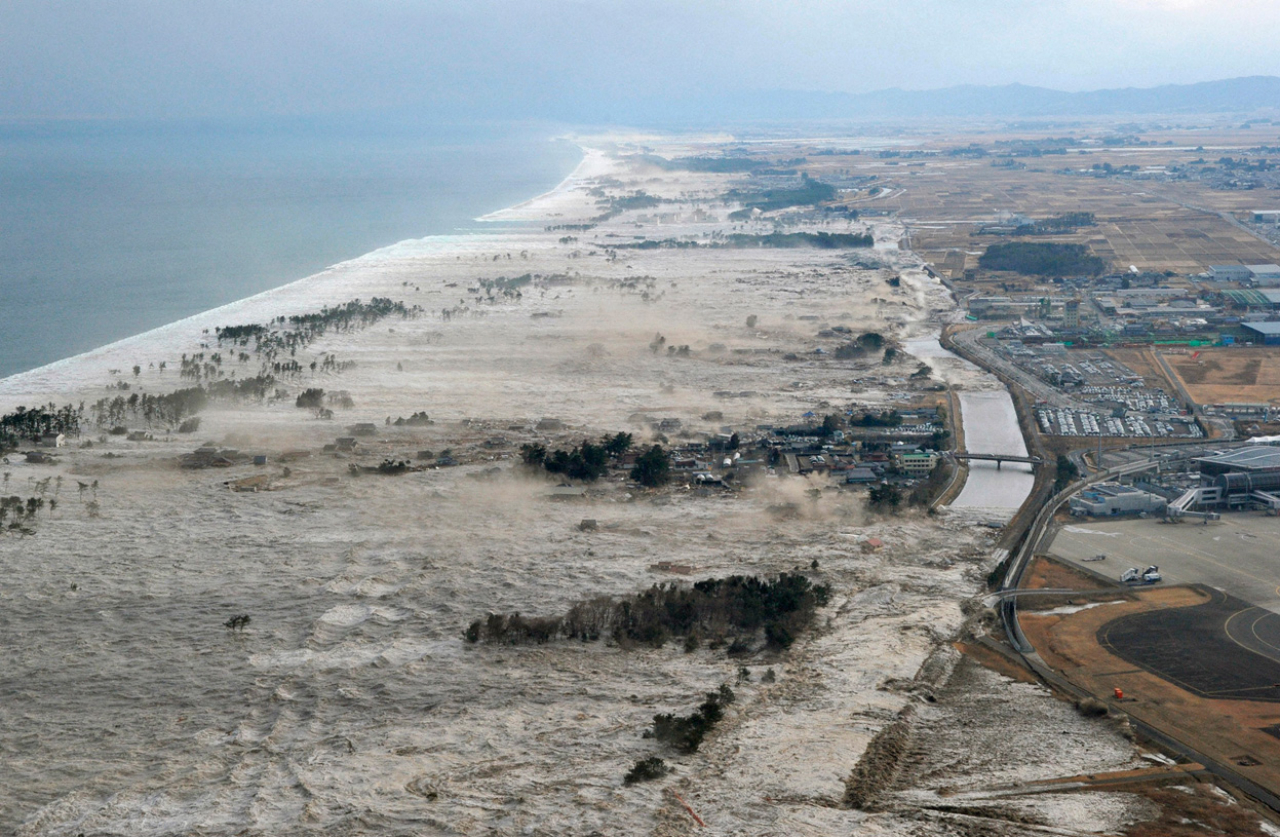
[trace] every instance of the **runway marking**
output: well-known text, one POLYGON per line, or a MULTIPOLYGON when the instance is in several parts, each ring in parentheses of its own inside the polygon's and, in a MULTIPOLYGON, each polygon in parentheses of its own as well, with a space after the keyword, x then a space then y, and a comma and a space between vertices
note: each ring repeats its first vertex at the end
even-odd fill
MULTIPOLYGON (((1244 649, 1262 656, 1272 656, 1266 654, 1257 647, 1242 642, 1233 634, 1231 629, 1232 623, 1236 618, 1251 611, 1261 611, 1249 624, 1249 631, 1258 644, 1280 655, 1280 647, 1262 638, 1257 631, 1257 625, 1270 616, 1276 616, 1272 611, 1255 606, 1234 612, 1223 624, 1223 630, 1228 639, 1244 649)), ((1270 657, 1277 662, 1280 662, 1280 656, 1270 657)))

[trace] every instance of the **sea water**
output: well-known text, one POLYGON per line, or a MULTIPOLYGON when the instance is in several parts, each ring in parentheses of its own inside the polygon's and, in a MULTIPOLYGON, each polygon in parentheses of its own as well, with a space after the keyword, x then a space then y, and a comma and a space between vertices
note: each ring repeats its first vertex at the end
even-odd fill
POLYGON ((179 125, 89 122, 0 124, 0 379, 310 275, 330 265, 407 238, 466 231, 478 216, 548 190, 571 171, 581 157, 575 145, 550 139, 558 129, 544 125, 399 126, 304 122, 253 125, 221 123, 179 125))

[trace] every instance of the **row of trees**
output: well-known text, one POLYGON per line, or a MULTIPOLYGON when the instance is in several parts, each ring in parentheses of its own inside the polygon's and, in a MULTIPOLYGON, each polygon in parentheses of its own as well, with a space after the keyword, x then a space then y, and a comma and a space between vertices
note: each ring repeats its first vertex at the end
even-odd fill
POLYGON ((490 614, 486 619, 473 621, 464 634, 467 640, 509 644, 542 643, 557 639, 599 640, 608 637, 624 643, 638 643, 659 647, 675 635, 696 640, 700 637, 721 641, 762 632, 769 647, 786 649, 812 621, 817 608, 829 602, 830 587, 814 583, 800 573, 784 573, 774 578, 737 575, 719 579, 707 579, 686 587, 674 583, 654 585, 642 593, 615 600, 605 596, 577 603, 564 616, 526 618, 517 613, 508 615, 490 614))
POLYGON ((597 444, 585 440, 576 448, 550 450, 540 443, 529 443, 521 446, 520 454, 525 465, 531 468, 540 468, 551 474, 558 474, 588 482, 597 480, 607 472, 610 459, 616 459, 629 450, 632 444, 632 436, 628 433, 619 433, 611 437, 606 436, 597 444))
MULTIPOLYGON (((632 448, 633 434, 621 432, 611 436, 606 436, 597 444, 585 439, 578 447, 551 450, 541 443, 528 443, 521 446, 520 453, 524 465, 530 468, 587 482, 596 481, 607 473, 611 462, 615 462, 632 448)), ((659 445, 653 445, 638 456, 630 473, 630 477, 646 487, 658 487, 669 481, 671 468, 670 455, 659 445)))
POLYGON ((805 232, 785 233, 776 232, 765 234, 732 233, 706 244, 694 240, 676 239, 651 239, 630 243, 612 243, 607 246, 612 250, 632 249, 638 250, 717 248, 739 249, 748 248, 773 248, 778 249, 801 248, 836 249, 868 248, 874 246, 874 239, 870 234, 850 233, 805 232))
POLYGON ((101 399, 88 408, 95 424, 102 427, 114 427, 131 419, 142 419, 149 427, 159 425, 171 426, 180 424, 203 410, 212 400, 243 401, 260 401, 273 394, 276 381, 273 376, 266 375, 242 379, 227 379, 209 382, 205 385, 186 388, 165 394, 132 393, 128 398, 121 396, 101 399))
POLYGON ((979 267, 988 270, 1017 272, 1025 275, 1046 276, 1095 276, 1104 272, 1108 266, 1106 261, 1091 254, 1085 245, 1018 241, 1005 244, 991 244, 979 259, 979 267))
POLYGON ((271 361, 278 356, 292 356, 299 350, 330 331, 343 332, 366 327, 388 317, 412 318, 421 315, 423 309, 419 306, 408 306, 403 302, 381 297, 375 297, 366 303, 358 299, 333 307, 325 307, 318 312, 273 318, 268 325, 256 324, 243 324, 215 328, 215 337, 219 345, 229 341, 232 345, 247 346, 253 341, 255 351, 271 361))
POLYGON ((24 441, 35 441, 47 434, 64 434, 78 437, 84 417, 84 404, 77 407, 68 404, 60 408, 51 403, 46 406, 29 409, 22 406, 17 407, 14 412, 0 416, 0 449, 10 449, 15 448, 24 441))

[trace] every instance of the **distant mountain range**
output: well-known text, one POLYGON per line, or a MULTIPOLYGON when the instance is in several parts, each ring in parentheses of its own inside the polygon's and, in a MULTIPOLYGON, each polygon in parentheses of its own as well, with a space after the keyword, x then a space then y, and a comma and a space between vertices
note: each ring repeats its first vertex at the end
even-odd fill
POLYGON ((855 116, 860 117, 984 116, 1005 117, 1091 116, 1111 115, 1247 112, 1265 108, 1280 108, 1280 76, 1254 76, 1199 83, 1142 88, 1109 89, 1074 93, 1018 84, 999 86, 964 86, 922 91, 892 89, 860 94, 830 94, 780 91, 764 94, 761 104, 796 111, 796 116, 821 117, 855 116))
POLYGON ((859 94, 780 90, 757 91, 722 94, 702 93, 682 96, 674 91, 662 97, 591 103, 593 114, 577 113, 572 116, 628 122, 656 124, 674 122, 708 125, 777 120, 867 120, 933 118, 967 118, 1034 119, 1102 116, 1249 113, 1264 109, 1280 110, 1280 76, 1253 76, 1198 83, 1142 88, 1107 89, 1074 93, 1019 84, 1000 86, 967 85, 923 91, 891 89, 859 94))
POLYGON ((732 111, 754 110, 761 118, 857 118, 976 117, 1024 118, 1145 114, 1180 114, 1246 112, 1267 108, 1280 109, 1280 76, 1254 76, 1199 83, 1142 88, 1108 89, 1073 93, 1019 84, 1000 86, 967 85, 923 91, 891 89, 859 94, 776 91, 760 93, 751 104, 746 96, 724 103, 732 111))

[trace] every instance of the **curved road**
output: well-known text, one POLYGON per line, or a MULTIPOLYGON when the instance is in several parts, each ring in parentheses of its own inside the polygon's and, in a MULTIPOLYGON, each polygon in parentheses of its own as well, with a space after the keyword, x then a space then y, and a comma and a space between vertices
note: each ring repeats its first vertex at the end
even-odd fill
MULTIPOLYGON (((1122 475, 1155 467, 1159 460, 1147 460, 1106 470, 1072 484, 1046 502, 1034 520, 1022 545, 1010 566, 1000 590, 1002 594, 1018 588, 1026 565, 1038 546, 1054 514, 1072 494, 1089 485, 1122 475)), ((1225 780, 1275 811, 1280 812, 1280 798, 1241 774, 1230 766, 1178 740, 1164 730, 1152 726, 1130 715, 1128 720, 1138 731, 1167 750, 1204 765, 1207 770, 1225 780)), ((1076 686, 1045 663, 1023 634, 1018 619, 1015 594, 1001 600, 1000 613, 1010 642, 1025 665, 1046 683, 1064 693, 1080 698, 1093 696, 1076 686)), ((1261 645, 1280 644, 1280 631, 1273 637, 1270 632, 1273 624, 1271 620, 1248 621, 1250 629, 1260 625, 1258 640, 1261 645)), ((1228 632, 1228 638, 1249 650, 1259 650, 1244 643, 1243 623, 1228 632)), ((1233 615, 1233 619, 1253 608, 1245 608, 1233 615)), ((1274 659, 1269 652, 1263 654, 1269 659, 1274 659)))

